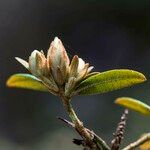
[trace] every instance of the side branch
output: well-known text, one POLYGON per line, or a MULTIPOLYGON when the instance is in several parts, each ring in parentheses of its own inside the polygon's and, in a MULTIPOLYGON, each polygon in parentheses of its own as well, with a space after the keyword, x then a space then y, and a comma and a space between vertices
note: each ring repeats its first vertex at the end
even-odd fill
POLYGON ((118 150, 121 144, 121 142, 124 137, 123 138, 124 135, 126 123, 128 111, 128 109, 125 109, 125 110, 121 117, 121 121, 119 122, 115 133, 114 134, 114 138, 111 142, 111 150, 118 150))
POLYGON ((132 150, 138 147, 146 142, 150 140, 150 133, 148 133, 146 134, 136 141, 130 144, 126 147, 121 150, 132 150))

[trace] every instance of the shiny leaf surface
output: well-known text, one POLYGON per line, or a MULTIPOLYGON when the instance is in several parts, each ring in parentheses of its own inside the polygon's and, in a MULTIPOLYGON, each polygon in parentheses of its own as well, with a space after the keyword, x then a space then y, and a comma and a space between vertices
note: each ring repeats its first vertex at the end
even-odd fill
POLYGON ((132 85, 144 82, 146 79, 144 75, 143 74, 136 71, 124 69, 120 69, 116 70, 112 70, 100 73, 99 73, 88 78, 81 82, 76 89, 74 93, 75 94, 82 95, 86 95, 99 94, 104 93, 115 90, 120 89, 126 87, 128 87, 132 85))

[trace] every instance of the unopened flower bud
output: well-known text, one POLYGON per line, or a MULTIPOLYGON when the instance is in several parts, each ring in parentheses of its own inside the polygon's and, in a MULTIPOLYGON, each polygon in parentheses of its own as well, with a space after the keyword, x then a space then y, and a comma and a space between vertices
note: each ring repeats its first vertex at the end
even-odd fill
POLYGON ((47 68, 46 64, 47 65, 45 56, 43 55, 44 54, 36 50, 34 50, 31 54, 31 56, 29 58, 29 68, 32 74, 38 77, 43 76, 41 75, 46 75, 47 73, 47 68))
POLYGON ((81 70, 82 72, 82 70, 85 66, 85 61, 84 63, 83 59, 79 58, 78 73, 80 73, 81 70))
POLYGON ((37 53, 36 55, 37 59, 37 70, 39 73, 40 74, 43 76, 47 76, 49 74, 47 65, 47 61, 43 53, 39 52, 41 53, 37 53))
POLYGON ((61 40, 56 37, 55 36, 54 42, 53 40, 48 51, 47 57, 49 69, 50 68, 52 71, 53 76, 57 83, 60 82, 56 80, 60 77, 57 77, 58 73, 58 66, 60 69, 60 71, 62 75, 63 80, 65 80, 62 82, 65 82, 68 70, 69 64, 69 59, 65 49, 61 41, 61 40))
POLYGON ((36 54, 40 52, 36 50, 34 50, 31 54, 29 58, 29 68, 32 74, 36 76, 38 76, 37 69, 37 61, 36 54))
POLYGON ((69 77, 76 77, 78 73, 78 71, 79 59, 77 55, 75 55, 72 60, 70 66, 70 67, 69 77))
POLYGON ((90 76, 89 72, 93 69, 93 67, 89 67, 89 64, 84 62, 83 60, 76 55, 72 58, 71 65, 66 51, 61 41, 61 40, 56 37, 55 38, 53 42, 51 43, 47 53, 47 57, 46 59, 43 51, 34 50, 33 52, 32 52, 28 62, 20 58, 16 57, 17 60, 35 76, 39 79, 40 79, 43 84, 48 88, 50 92, 56 95, 60 95, 60 90, 62 94, 63 91, 66 96, 72 96, 73 91, 78 84, 80 82, 90 76))

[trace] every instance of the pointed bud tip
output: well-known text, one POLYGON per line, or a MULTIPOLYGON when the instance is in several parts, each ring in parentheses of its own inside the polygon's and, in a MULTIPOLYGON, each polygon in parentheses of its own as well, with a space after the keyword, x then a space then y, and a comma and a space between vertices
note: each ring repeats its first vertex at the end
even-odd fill
POLYGON ((57 37, 55 37, 53 43, 54 43, 54 47, 57 47, 60 41, 61 43, 61 40, 57 37))
POLYGON ((28 62, 27 62, 24 60, 18 57, 15 57, 15 59, 27 69, 29 69, 29 65, 28 62))
POLYGON ((94 67, 95 66, 90 66, 88 69, 88 73, 90 73, 94 67))
POLYGON ((16 60, 20 63, 20 62, 22 59, 18 57, 15 57, 16 60))
POLYGON ((38 54, 42 53, 37 50, 35 50, 31 53, 32 54, 30 55, 35 57, 38 52, 38 54))
POLYGON ((54 39, 54 41, 58 41, 60 39, 56 36, 54 39))
POLYGON ((78 55, 74 55, 73 58, 75 59, 79 59, 78 55))
POLYGON ((19 57, 16 57, 15 58, 18 62, 19 57))

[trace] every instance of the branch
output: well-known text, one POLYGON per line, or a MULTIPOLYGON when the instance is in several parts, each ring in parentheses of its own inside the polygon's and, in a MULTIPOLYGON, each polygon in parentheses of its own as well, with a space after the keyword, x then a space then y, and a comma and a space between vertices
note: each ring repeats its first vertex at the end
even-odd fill
MULTIPOLYGON (((85 128, 87 131, 88 132, 92 135, 93 135, 93 141, 103 149, 108 150, 110 150, 109 146, 108 146, 104 140, 102 139, 96 134, 92 131, 86 128, 85 128)), ((63 118, 59 117, 57 118, 62 121, 68 125, 69 126, 73 128, 75 128, 75 125, 71 122, 63 118)), ((77 139, 73 139, 73 143, 74 143, 78 145, 85 145, 84 140, 77 139)))
POLYGON ((111 142, 112 146, 111 145, 111 150, 118 150, 121 144, 121 140, 122 141, 125 130, 126 123, 127 117, 126 117, 128 113, 128 109, 125 109, 125 110, 121 117, 121 121, 119 122, 115 133, 114 134, 114 138, 111 142))
MULTIPOLYGON (((110 150, 109 146, 106 144, 107 143, 92 131, 86 128, 84 129, 88 131, 86 132, 88 132, 92 135, 93 139, 93 140, 98 146, 100 150, 102 149, 103 150, 110 150)), ((75 125, 71 122, 63 118, 59 117, 57 117, 57 118, 69 126, 73 128, 75 128, 75 125)), ((81 145, 86 146, 86 144, 84 140, 78 139, 73 139, 73 143, 75 143, 77 145, 81 145)))
POLYGON ((74 128, 75 126, 73 123, 63 118, 59 117, 57 117, 57 118, 65 123, 69 126, 74 128))
POLYGON ((66 123, 70 126, 71 126, 78 132, 81 137, 82 137, 83 141, 84 144, 81 144, 85 147, 84 148, 91 150, 110 150, 110 149, 106 143, 99 137, 94 133, 88 129, 84 127, 83 123, 80 120, 77 116, 71 105, 70 100, 70 99, 63 95, 60 95, 61 98, 63 103, 64 107, 66 110, 72 122, 71 124, 69 121, 68 121, 64 119, 60 118, 59 119, 66 123))
POLYGON ((93 141, 95 141, 99 147, 103 150, 110 150, 110 149, 106 142, 96 134, 92 131, 86 128, 86 130, 94 136, 93 141))
POLYGON ((138 147, 144 143, 150 140, 150 133, 148 133, 146 134, 136 141, 130 144, 126 147, 121 150, 132 150, 138 147))

